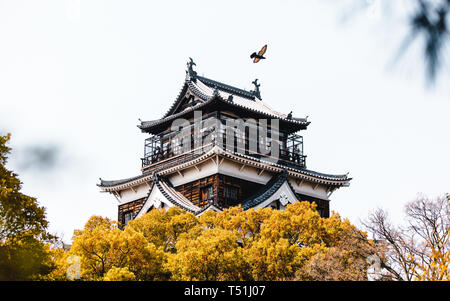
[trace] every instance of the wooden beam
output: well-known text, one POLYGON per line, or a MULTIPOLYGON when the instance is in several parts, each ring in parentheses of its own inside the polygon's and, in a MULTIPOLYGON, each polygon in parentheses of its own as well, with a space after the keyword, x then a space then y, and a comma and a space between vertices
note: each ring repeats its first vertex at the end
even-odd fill
POLYGON ((246 165, 244 163, 240 169, 241 172, 246 165))
POLYGON ((219 163, 219 166, 222 164, 225 158, 223 156, 219 163))
POLYGON ((199 173, 201 169, 198 169, 200 168, 196 165, 194 165, 195 168, 199 173))
POLYGON ((327 194, 328 199, 334 191, 334 188, 330 188, 328 193, 327 194))
POLYGON ((181 177, 185 177, 184 176, 180 170, 177 170, 177 172, 181 177))
POLYGON ((258 174, 259 177, 264 171, 264 169, 261 169, 258 174))
POLYGON ((120 195, 115 191, 113 191, 113 194, 118 202, 121 203, 120 199, 120 195))

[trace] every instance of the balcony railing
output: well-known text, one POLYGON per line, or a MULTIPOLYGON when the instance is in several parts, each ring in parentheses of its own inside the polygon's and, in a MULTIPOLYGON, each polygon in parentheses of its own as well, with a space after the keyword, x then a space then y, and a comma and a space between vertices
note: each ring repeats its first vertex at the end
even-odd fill
POLYGON ((270 143, 276 143, 275 147, 278 147, 278 153, 269 153, 268 149, 262 150, 260 142, 257 137, 246 137, 241 133, 235 133, 233 140, 227 141, 227 136, 226 129, 222 127, 217 132, 214 128, 204 129, 199 133, 186 133, 183 137, 178 133, 175 134, 171 133, 161 136, 153 136, 145 140, 145 155, 142 159, 142 168, 162 161, 167 162, 172 158, 186 157, 189 154, 197 154, 206 152, 214 145, 219 145, 223 148, 229 151, 280 164, 286 166, 298 168, 306 168, 306 157, 303 153, 303 137, 295 134, 288 135, 286 139, 272 141, 270 137, 263 139, 270 150, 270 143), (257 149, 250 148, 256 144, 257 149))

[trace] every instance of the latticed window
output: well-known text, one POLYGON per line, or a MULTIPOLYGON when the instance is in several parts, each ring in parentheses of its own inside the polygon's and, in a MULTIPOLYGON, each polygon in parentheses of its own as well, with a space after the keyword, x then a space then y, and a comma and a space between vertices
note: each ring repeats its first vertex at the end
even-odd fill
POLYGON ((213 196, 213 188, 212 186, 208 186, 201 189, 201 197, 202 201, 210 200, 213 196))
POLYGON ((132 211, 128 211, 124 213, 124 225, 128 225, 126 224, 131 220, 132 220, 133 213, 132 211))
POLYGON ((237 201, 238 199, 238 194, 239 188, 230 185, 226 185, 225 188, 225 199, 231 201, 237 201))

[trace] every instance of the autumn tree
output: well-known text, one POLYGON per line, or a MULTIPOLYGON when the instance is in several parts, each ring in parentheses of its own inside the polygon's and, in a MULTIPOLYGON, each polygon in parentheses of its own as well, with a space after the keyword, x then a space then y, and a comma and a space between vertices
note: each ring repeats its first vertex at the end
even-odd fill
POLYGON ((123 231, 117 227, 117 223, 106 218, 93 215, 82 230, 75 230, 74 235, 73 244, 69 253, 80 257, 81 267, 81 277, 86 280, 102 280, 112 268, 126 268, 138 278, 142 280, 163 280, 166 274, 164 273, 163 266, 165 262, 165 253, 161 248, 157 248, 153 243, 149 243, 142 233, 137 232, 130 228, 123 231))
POLYGON ((106 218, 94 216, 88 221, 83 230, 75 231, 71 252, 52 251, 58 266, 51 275, 56 279, 64 278, 63 271, 68 269, 67 259, 69 255, 79 256, 81 265, 81 278, 85 280, 248 280, 364 280, 368 264, 366 260, 367 256, 373 253, 373 246, 365 234, 335 213, 329 218, 321 218, 314 205, 308 202, 297 202, 287 206, 285 210, 276 210, 269 208, 252 209, 244 211, 240 206, 229 208, 221 212, 207 211, 198 217, 177 207, 152 210, 141 217, 131 221, 121 230, 117 227, 117 223, 106 218))
POLYGON ((154 244, 157 248, 161 247, 166 252, 176 252, 176 244, 180 234, 187 232, 198 224, 198 219, 191 213, 189 213, 178 207, 172 207, 167 210, 152 210, 140 218, 129 222, 126 228, 128 229, 132 229, 137 232, 142 234, 148 242, 154 244))
POLYGON ((367 267, 366 257, 372 252, 370 243, 367 239, 365 233, 360 231, 347 220, 342 220, 339 215, 334 214, 329 218, 321 218, 314 203, 302 202, 297 202, 286 207, 285 211, 273 210, 271 216, 265 220, 261 228, 261 238, 249 249, 250 259, 253 266, 254 277, 258 280, 283 280, 287 279, 308 280, 365 280, 367 267), (323 268, 324 264, 329 265, 328 269, 323 268))
POLYGON ((245 253, 238 243, 238 236, 237 231, 227 230, 219 228, 212 228, 199 232, 199 235, 193 239, 189 233, 180 237, 176 245, 177 253, 170 256, 168 266, 172 273, 172 279, 177 280, 225 281, 252 280, 249 273, 250 267, 246 259, 245 253))
POLYGON ((45 208, 38 205, 37 200, 21 193, 21 183, 17 175, 5 167, 6 162, 11 149, 6 145, 10 138, 10 134, 5 136, 0 136, 0 280, 24 280, 35 279, 50 272, 52 268, 49 258, 49 250, 47 244, 55 238, 47 232, 48 223, 46 219, 45 208))
POLYGON ((128 267, 122 268, 120 268, 112 267, 106 274, 103 280, 106 281, 132 281, 136 280, 135 274, 130 271, 129 271, 128 267))
POLYGON ((372 241, 367 239, 367 234, 361 231, 354 226, 347 220, 341 221, 338 215, 335 214, 329 219, 325 221, 328 225, 324 227, 336 233, 330 233, 334 237, 328 239, 326 251, 314 254, 302 268, 298 270, 296 275, 298 280, 321 281, 359 281, 368 280, 368 269, 372 262, 368 259, 375 254, 382 256, 383 252, 382 246, 376 244, 372 241))
POLYGON ((448 264, 450 248, 450 207, 449 200, 443 197, 433 200, 423 197, 418 198, 418 199, 407 204, 405 208, 406 218, 407 224, 402 226, 395 225, 390 222, 388 215, 384 210, 379 209, 370 215, 365 224, 367 228, 379 242, 387 247, 387 251, 384 258, 381 262, 381 266, 385 272, 385 277, 397 280, 449 280, 449 275, 448 264))

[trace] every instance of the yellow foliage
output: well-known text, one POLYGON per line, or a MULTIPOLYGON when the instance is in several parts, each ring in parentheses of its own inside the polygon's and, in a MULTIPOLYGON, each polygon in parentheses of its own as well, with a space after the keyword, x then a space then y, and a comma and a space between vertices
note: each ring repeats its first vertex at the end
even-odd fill
POLYGON ((238 236, 234 231, 216 228, 204 230, 194 241, 187 235, 181 236, 176 246, 178 252, 170 256, 168 266, 172 273, 174 280, 235 280, 249 280, 247 264, 245 260, 244 252, 237 242, 238 236))
POLYGON ((127 226, 127 228, 132 228, 133 230, 142 234, 148 242, 152 243, 157 247, 162 247, 166 251, 174 252, 176 243, 179 235, 188 231, 199 224, 198 219, 191 213, 189 213, 177 207, 170 207, 167 211, 163 209, 157 210, 153 210, 138 219, 130 221, 127 226))
POLYGON ((82 231, 75 231, 74 240, 70 253, 81 257, 81 278, 88 280, 100 280, 112 267, 121 268, 128 267, 128 269, 141 279, 148 280, 160 280, 165 279, 166 274, 163 267, 166 260, 166 254, 152 243, 148 241, 144 235, 130 228, 123 231, 117 228, 117 223, 105 218, 94 216, 88 222, 82 231))
POLYGON ((430 259, 432 261, 426 264, 420 261, 416 261, 414 270, 415 280, 422 281, 450 281, 450 273, 449 269, 450 257, 450 253, 442 249, 440 250, 432 247, 430 259))
POLYGON ((135 276, 132 272, 128 270, 128 267, 122 268, 120 268, 112 267, 106 274, 103 279, 105 281, 132 281, 137 280, 135 276))
POLYGON ((198 217, 174 206, 168 210, 153 210, 138 219, 129 222, 123 230, 118 229, 117 223, 105 218, 94 216, 86 224, 83 230, 75 231, 71 252, 53 251, 54 262, 58 267, 51 276, 56 280, 65 279, 66 261, 68 255, 79 256, 81 264, 81 276, 83 280, 274 280, 300 279, 309 280, 324 278, 323 272, 331 267, 336 268, 332 277, 346 279, 353 273, 355 268, 361 269, 359 275, 365 272, 365 248, 371 247, 364 234, 357 229, 346 220, 342 221, 338 215, 334 215, 329 218, 321 218, 314 205, 307 202, 298 202, 287 206, 286 210, 282 211, 269 208, 243 211, 241 207, 233 207, 218 213, 209 211, 198 217), (325 257, 326 267, 321 265, 325 257))
POLYGON ((61 281, 68 280, 67 275, 67 270, 69 269, 69 265, 68 258, 70 256, 69 252, 61 248, 56 248, 49 251, 51 259, 54 265, 54 269, 49 274, 44 276, 41 280, 52 281, 61 281))

